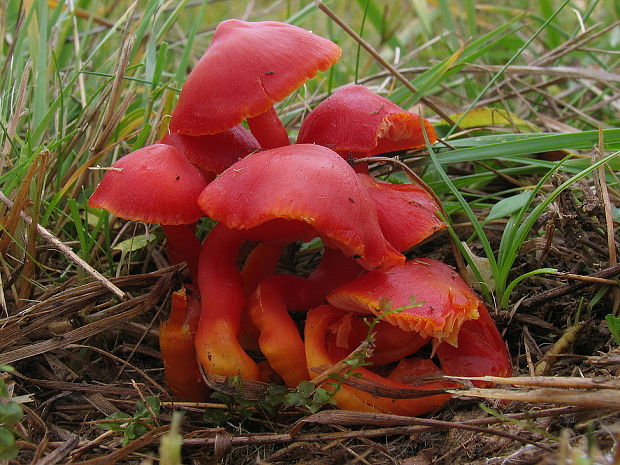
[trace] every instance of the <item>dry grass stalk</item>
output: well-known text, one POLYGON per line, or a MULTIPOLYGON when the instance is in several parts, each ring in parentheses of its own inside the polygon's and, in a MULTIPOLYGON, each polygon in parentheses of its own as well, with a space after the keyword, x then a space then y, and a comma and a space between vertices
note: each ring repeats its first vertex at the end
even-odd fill
POLYGON ((550 371, 557 360, 556 356, 567 351, 569 348, 575 341, 580 331, 587 326, 585 322, 578 322, 566 330, 562 335, 545 353, 544 357, 535 365, 534 372, 534 376, 542 376, 550 371))
POLYGON ((495 399, 525 402, 576 406, 597 409, 607 409, 620 410, 620 390, 609 390, 605 389, 586 391, 582 391, 554 389, 510 390, 502 389, 488 389, 475 388, 464 390, 448 390, 447 392, 451 393, 458 397, 476 397, 488 399, 495 399))
POLYGON ((0 354, 0 364, 7 364, 60 348, 100 333, 131 319, 148 310, 170 291, 172 274, 168 274, 161 277, 150 293, 123 302, 113 307, 115 313, 111 316, 75 329, 64 334, 45 341, 29 345, 0 354))
MULTIPOLYGON (((71 261, 84 270, 102 284, 108 290, 122 299, 126 296, 122 291, 105 277, 77 255, 59 239, 44 227, 35 222, 38 233, 48 242, 57 249, 71 261)), ((11 209, 14 203, 9 199, 0 190, 0 200, 11 209)), ((33 224, 32 218, 20 209, 19 212, 20 217, 28 224, 33 224)))

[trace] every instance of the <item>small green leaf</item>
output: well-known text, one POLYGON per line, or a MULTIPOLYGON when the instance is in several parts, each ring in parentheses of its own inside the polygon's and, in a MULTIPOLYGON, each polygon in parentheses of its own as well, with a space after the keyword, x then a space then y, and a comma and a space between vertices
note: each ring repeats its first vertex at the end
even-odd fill
POLYGON ((160 411, 160 403, 158 398, 154 396, 148 396, 145 398, 146 404, 143 401, 139 400, 136 403, 136 411, 134 415, 134 419, 141 419, 152 418, 153 414, 157 415, 160 411))
POLYGON ((307 398, 309 398, 312 394, 313 393, 315 388, 314 384, 308 381, 302 381, 299 385, 297 389, 299 393, 307 398))
POLYGON ((15 402, 9 402, 5 404, 0 404, 0 424, 3 424, 7 426, 11 426, 14 425, 21 420, 24 416, 23 410, 19 404, 15 402))
POLYGON ((307 399, 301 395, 297 392, 293 392, 291 393, 290 393, 285 396, 284 403, 285 407, 293 407, 300 406, 304 405, 307 399))
POLYGON ((0 372, 6 372, 10 373, 15 372, 15 368, 10 365, 0 365, 0 372))
POLYGON ((121 411, 117 411, 106 417, 106 421, 98 424, 101 429, 108 431, 114 431, 119 432, 123 431, 128 422, 131 421, 131 417, 127 414, 121 411))
POLYGON ((122 443, 124 447, 126 445, 130 442, 146 434, 149 430, 144 424, 137 422, 132 422, 123 430, 124 436, 122 443))
POLYGON ((119 251, 123 254, 136 251, 141 249, 153 242, 157 237, 153 234, 142 234, 122 241, 114 246, 113 249, 119 251))
POLYGON ((13 432, 9 428, 0 427, 0 460, 10 460, 16 458, 19 452, 13 432))
POLYGON ((527 203, 531 193, 526 191, 510 197, 505 198, 496 203, 491 209, 485 221, 487 223, 492 220, 507 217, 520 210, 527 203))
POLYGON ((620 345, 620 317, 617 317, 611 314, 607 314, 605 318, 609 329, 616 343, 616 344, 620 345))
POLYGON ((319 404, 321 405, 329 403, 333 403, 333 396, 331 392, 325 389, 321 388, 317 388, 313 396, 313 401, 315 404, 319 404))

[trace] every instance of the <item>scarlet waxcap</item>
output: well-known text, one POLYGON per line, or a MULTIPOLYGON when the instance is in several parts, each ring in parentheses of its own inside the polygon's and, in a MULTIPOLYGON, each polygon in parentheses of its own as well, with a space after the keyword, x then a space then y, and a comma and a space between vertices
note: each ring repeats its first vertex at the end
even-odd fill
POLYGON ((194 136, 171 133, 162 138, 159 143, 171 145, 180 150, 190 163, 204 171, 215 175, 219 174, 231 165, 253 152, 260 149, 260 145, 254 136, 240 124, 222 132, 210 135, 194 136))
POLYGON ((404 265, 394 267, 386 271, 371 271, 339 287, 327 297, 328 302, 335 307, 345 310, 380 315, 388 310, 401 309, 400 311, 385 314, 384 319, 406 331, 415 331, 424 337, 432 337, 439 341, 445 341, 453 345, 457 345, 459 331, 463 322, 478 318, 478 307, 483 303, 459 276, 453 268, 438 261, 426 258, 407 261, 404 265))
POLYGON ((155 144, 140 149, 125 156, 113 164, 89 199, 89 207, 94 208, 102 208, 124 219, 168 225, 190 224, 195 222, 203 215, 197 204, 197 198, 206 185, 205 179, 196 167, 190 164, 176 148, 169 145, 155 144))
POLYGON ((375 207, 352 167, 336 153, 324 147, 313 145, 290 145, 252 154, 233 165, 207 186, 198 199, 198 204, 209 217, 224 224, 231 229, 261 231, 255 240, 274 240, 273 234, 283 230, 291 232, 291 237, 279 237, 277 239, 306 240, 319 235, 329 247, 341 249, 346 256, 354 257, 365 269, 384 268, 403 263, 404 257, 387 242, 381 231, 375 207))
POLYGON ((194 135, 213 134, 237 125, 247 118, 252 118, 265 112, 302 85, 319 71, 326 70, 340 58, 341 49, 330 41, 298 27, 283 23, 270 21, 260 22, 248 22, 232 19, 223 22, 217 27, 212 43, 192 71, 183 87, 178 103, 172 115, 170 126, 172 132, 194 135))
POLYGON ((378 180, 364 173, 359 173, 358 176, 370 195, 376 207, 382 231, 387 240, 399 251, 404 251, 420 243, 436 232, 446 227, 445 223, 438 216, 439 207, 432 196, 423 188, 415 184, 394 184, 378 180))
POLYGON ((297 143, 313 143, 325 146, 345 156, 352 155, 359 158, 388 152, 425 147, 424 130, 431 145, 437 140, 433 127, 426 119, 405 110, 389 100, 372 92, 364 86, 350 85, 336 91, 311 111, 305 119, 300 129, 297 143))

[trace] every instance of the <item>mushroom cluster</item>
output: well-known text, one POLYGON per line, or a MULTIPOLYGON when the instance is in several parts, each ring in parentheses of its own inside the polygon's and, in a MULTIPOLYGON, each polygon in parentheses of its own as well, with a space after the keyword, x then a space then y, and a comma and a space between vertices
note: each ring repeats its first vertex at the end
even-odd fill
MULTIPOLYGON (((160 346, 168 384, 175 395, 186 400, 205 400, 212 382, 234 377, 249 381, 279 382, 294 388, 348 357, 363 342, 373 341, 367 367, 355 367, 356 377, 390 392, 450 388, 452 383, 442 380, 421 384, 422 379, 446 374, 457 376, 510 375, 510 363, 506 348, 484 304, 450 266, 428 258, 406 259, 404 253, 444 227, 437 202, 425 186, 415 184, 392 184, 372 177, 367 164, 350 161, 392 151, 418 149, 437 140, 430 122, 359 85, 342 87, 313 109, 303 121, 296 141, 293 145, 273 106, 320 72, 330 68, 342 54, 337 45, 301 28, 282 23, 229 20, 219 24, 211 44, 188 77, 170 120, 169 134, 157 143, 124 156, 107 172, 90 199, 90 207, 104 208, 122 218, 161 224, 166 235, 168 255, 173 263, 187 262, 193 285, 191 295, 185 289, 173 295, 170 317, 160 328, 160 346), (319 238, 323 247, 320 263, 308 276, 277 273, 283 247, 291 243, 319 238), (217 223, 201 244, 195 233, 195 223, 204 215, 217 223), (369 339, 367 319, 380 318, 369 339), (254 42, 270 46, 250 47, 254 42)), ((345 384, 333 394, 339 408, 411 415, 432 411, 448 400, 445 393, 394 399, 345 384)))

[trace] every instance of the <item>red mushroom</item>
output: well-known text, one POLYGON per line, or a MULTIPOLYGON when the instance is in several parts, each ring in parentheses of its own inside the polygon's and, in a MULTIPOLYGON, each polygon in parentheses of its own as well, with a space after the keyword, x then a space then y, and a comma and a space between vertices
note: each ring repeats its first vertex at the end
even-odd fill
POLYGON ((172 294, 170 315, 167 321, 162 323, 159 330, 160 340, 160 349, 165 371, 167 384, 175 395, 184 400, 195 401, 205 401, 208 395, 209 390, 202 379, 196 357, 194 342, 194 334, 198 321, 200 309, 200 303, 196 298, 189 296, 184 288, 172 294))
MULTIPOLYGON (((425 147, 424 131, 431 145, 437 140, 435 132, 431 124, 423 118, 405 110, 384 97, 375 94, 365 87, 357 85, 349 85, 338 90, 312 110, 304 120, 297 139, 297 143, 314 143, 328 147, 345 157, 361 158, 389 152, 425 147)), ((367 172, 367 165, 358 165, 362 171, 367 172)))
MULTIPOLYGON (((361 158, 392 151, 413 149, 425 146, 424 131, 430 143, 436 142, 436 136, 433 128, 428 121, 401 108, 387 99, 375 94, 365 87, 351 84, 338 90, 309 113, 301 126, 297 143, 314 143, 331 148, 345 158, 361 158)), ((360 173, 360 178, 375 203, 384 234, 397 250, 404 251, 418 244, 436 231, 445 227, 438 215, 439 206, 427 190, 416 184, 405 184, 397 185, 376 180, 368 175, 368 163, 354 165, 360 173)))
POLYGON ((123 157, 113 164, 89 199, 89 207, 94 208, 102 208, 124 219, 160 224, 167 238, 167 250, 174 263, 186 261, 194 283, 198 266, 197 259, 200 248, 200 243, 193 232, 193 225, 203 214, 197 204, 197 198, 206 185, 206 181, 198 169, 191 165, 177 149, 169 145, 155 144, 138 150, 123 157))
MULTIPOLYGON (((193 281, 197 286, 198 257, 201 245, 193 231, 193 224, 203 215, 197 204, 197 197, 206 185, 205 179, 196 167, 192 166, 176 148, 169 145, 155 144, 132 152, 114 163, 90 198, 89 206, 93 208, 103 208, 122 218, 137 221, 160 223, 166 235, 168 253, 174 263, 186 261, 193 281)), ((174 293, 170 318, 160 326, 160 346, 168 383, 175 394, 187 400, 204 400, 208 390, 200 378, 193 341, 193 332, 197 323, 195 311, 192 321, 190 308, 197 307, 195 299, 188 302, 186 294, 174 293)))
MULTIPOLYGON (((346 323, 347 313, 329 305, 324 305, 311 310, 308 314, 304 330, 306 354, 310 377, 314 378, 320 375, 320 367, 325 368, 335 364, 342 359, 334 350, 336 334, 342 325, 346 323)), ((385 413, 410 416, 415 416, 435 410, 445 403, 449 398, 449 394, 440 394, 414 398, 398 399, 373 395, 360 389, 347 385, 341 385, 334 396, 337 406, 342 409, 385 413)), ((430 360, 407 360, 401 365, 397 366, 392 375, 386 378, 364 368, 353 369, 354 376, 352 380, 359 379, 393 391, 443 389, 450 387, 449 383, 444 382, 426 383, 418 385, 412 384, 411 380, 426 375, 438 374, 439 370, 430 360), (404 378, 411 378, 406 384, 404 378)), ((355 350, 356 346, 349 346, 349 351, 355 350)))
POLYGON ((211 135, 193 136, 171 133, 162 138, 159 143, 171 145, 180 150, 190 163, 199 168, 208 182, 212 181, 215 177, 236 162, 251 153, 260 149, 260 145, 253 135, 241 126, 237 125, 225 131, 211 135))
POLYGON ((327 297, 328 302, 338 308, 349 311, 381 315, 387 310, 401 308, 401 311, 384 315, 385 320, 407 331, 414 331, 424 337, 432 337, 438 343, 444 340, 453 345, 458 345, 459 330, 464 321, 478 318, 481 301, 459 276, 454 269, 438 261, 426 258, 421 258, 406 262, 403 266, 396 266, 386 271, 372 271, 338 288, 327 297), (385 308, 389 301, 390 308, 385 308))
POLYGON ((241 275, 236 266, 238 250, 244 239, 287 242, 298 240, 308 240, 319 235, 327 246, 337 248, 366 268, 387 268, 403 262, 404 258, 386 241, 381 232, 373 205, 355 173, 343 159, 329 149, 312 145, 293 145, 253 154, 236 163, 205 188, 198 202, 205 213, 219 223, 205 240, 200 257, 199 284, 203 296, 201 317, 196 337, 197 354, 207 373, 224 376, 240 375, 247 379, 258 379, 258 370, 237 342, 240 314, 245 302, 241 275))
POLYGON ((366 269, 389 268, 404 261, 404 257, 393 248, 384 238, 379 225, 375 207, 354 171, 342 158, 329 149, 314 145, 292 145, 252 154, 232 166, 205 188, 199 197, 198 204, 209 217, 224 224, 230 229, 249 230, 248 238, 279 240, 286 242, 293 240, 307 240, 320 236, 328 247, 340 249, 345 255, 353 258, 366 269))
MULTIPOLYGON (((319 306, 308 313, 305 329, 305 348, 310 377, 318 377, 321 368, 335 364, 347 356, 363 339, 359 328, 355 328, 352 314, 346 311, 377 314, 383 317, 381 323, 392 323, 413 334, 410 347, 403 340, 400 354, 396 343, 392 353, 384 348, 386 338, 379 339, 376 363, 392 362, 395 356, 405 356, 416 351, 431 337, 444 373, 456 376, 510 376, 510 360, 504 344, 485 306, 454 272, 450 267, 430 259, 418 259, 384 272, 371 271, 340 287, 326 298, 332 305, 319 306), (389 313, 397 307, 401 311, 389 313)), ((411 381, 422 375, 440 374, 438 367, 430 360, 416 357, 401 360, 394 371, 385 378, 365 368, 354 369, 358 380, 382 389, 387 395, 373 395, 360 389, 346 385, 340 387, 334 396, 340 408, 407 415, 416 415, 434 410, 443 404, 449 396, 445 394, 406 399, 389 398, 387 390, 396 393, 411 389, 446 388, 451 386, 447 382, 410 386, 411 381)), ((397 334, 388 332, 388 340, 397 338, 397 334)))
POLYGON ((342 51, 330 41, 298 27, 278 22, 248 22, 232 19, 223 22, 217 27, 212 43, 190 74, 182 90, 178 104, 173 113, 170 126, 172 132, 196 136, 221 132, 238 124, 246 119, 251 130, 263 148, 273 148, 289 144, 288 137, 272 105, 282 100, 318 72, 327 69, 337 61, 342 51))

